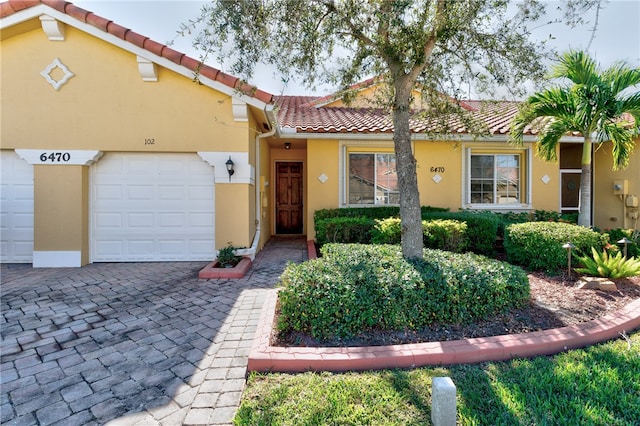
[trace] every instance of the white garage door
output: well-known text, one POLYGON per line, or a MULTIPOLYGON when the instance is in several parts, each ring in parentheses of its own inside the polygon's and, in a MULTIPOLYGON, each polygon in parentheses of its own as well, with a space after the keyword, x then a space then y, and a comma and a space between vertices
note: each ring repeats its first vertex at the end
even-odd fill
POLYGON ((212 167, 200 159, 197 154, 107 153, 98 162, 91 166, 92 209, 91 261, 98 262, 193 260, 212 260, 215 256, 214 231, 215 227, 214 208, 214 172, 212 167))
POLYGON ((0 154, 0 254, 0 261, 4 263, 31 263, 33 254, 34 223, 34 185, 33 166, 22 159, 13 151, 3 150, 0 154))

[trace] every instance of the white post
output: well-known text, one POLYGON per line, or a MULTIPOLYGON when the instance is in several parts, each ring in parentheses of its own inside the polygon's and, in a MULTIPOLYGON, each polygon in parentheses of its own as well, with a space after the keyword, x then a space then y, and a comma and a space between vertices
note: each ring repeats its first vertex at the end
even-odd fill
POLYGON ((432 397, 431 418, 434 426, 455 426, 457 417, 456 406, 456 387, 450 377, 434 377, 432 381, 432 397))

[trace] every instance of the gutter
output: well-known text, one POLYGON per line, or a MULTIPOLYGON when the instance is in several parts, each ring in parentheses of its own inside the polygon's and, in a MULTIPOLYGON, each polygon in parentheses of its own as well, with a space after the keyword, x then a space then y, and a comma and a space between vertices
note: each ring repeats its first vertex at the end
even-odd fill
POLYGON ((253 261, 257 252, 261 234, 262 209, 262 205, 260 197, 260 144, 261 140, 275 135, 277 130, 276 120, 273 116, 273 106, 269 105, 265 111, 267 118, 270 118, 272 123, 272 128, 268 132, 259 134, 256 136, 255 143, 255 162, 256 166, 255 183, 256 229, 251 247, 248 249, 242 249, 236 250, 236 254, 240 256, 247 256, 253 261))

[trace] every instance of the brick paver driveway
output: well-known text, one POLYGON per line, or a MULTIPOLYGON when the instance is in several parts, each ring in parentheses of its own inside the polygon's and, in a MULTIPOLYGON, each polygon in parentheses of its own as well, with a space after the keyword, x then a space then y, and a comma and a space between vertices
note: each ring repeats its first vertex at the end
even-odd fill
POLYGON ((300 261, 307 253, 297 245, 293 253, 261 252, 248 276, 239 280, 198 281, 197 274, 206 262, 95 264, 73 269, 32 269, 30 265, 2 265, 1 312, 1 423, 6 424, 73 425, 102 424, 137 412, 140 416, 131 419, 147 424, 185 424, 196 406, 198 422, 216 423, 215 409, 227 399, 233 413, 241 394, 246 366, 246 359, 257 320, 251 317, 261 308, 260 288, 273 287, 286 260, 300 261), (242 381, 229 389, 223 389, 228 380, 242 381), (224 390, 234 393, 225 396, 224 390))

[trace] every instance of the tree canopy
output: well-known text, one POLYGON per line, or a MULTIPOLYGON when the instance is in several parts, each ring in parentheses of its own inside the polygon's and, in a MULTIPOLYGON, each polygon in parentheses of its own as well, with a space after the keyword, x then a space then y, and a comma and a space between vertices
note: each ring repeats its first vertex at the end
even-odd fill
MULTIPOLYGON (((513 95, 522 95, 525 82, 540 79, 544 73, 544 59, 552 53, 543 43, 531 39, 530 26, 544 15, 544 1, 474 0, 470 1, 424 0, 216 0, 203 9, 200 18, 191 24, 201 29, 195 38, 194 46, 207 55, 212 54, 233 73, 249 79, 259 63, 275 65, 285 80, 294 77, 311 87, 320 82, 329 82, 344 90, 367 77, 382 76, 389 90, 381 101, 393 117, 402 229, 402 253, 407 258, 422 258, 422 233, 415 159, 412 152, 409 123, 412 89, 421 87, 423 100, 429 103, 428 115, 460 113, 455 101, 468 93, 471 85, 476 93, 488 93, 491 97, 497 87, 505 88, 513 95)), ((569 21, 580 20, 580 12, 598 4, 600 0, 571 0, 564 3, 569 21)), ((442 127, 437 133, 448 134, 448 129, 442 127)))

